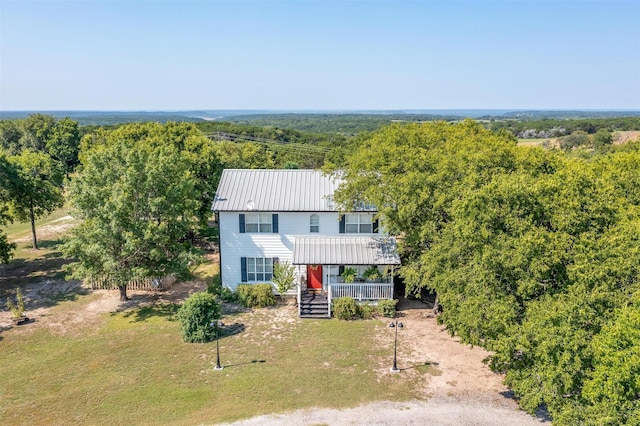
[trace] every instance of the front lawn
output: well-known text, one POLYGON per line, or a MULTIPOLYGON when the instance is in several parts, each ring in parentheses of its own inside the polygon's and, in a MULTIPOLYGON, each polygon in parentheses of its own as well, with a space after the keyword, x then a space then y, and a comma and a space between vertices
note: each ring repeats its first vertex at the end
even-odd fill
MULTIPOLYGON (((0 378, 0 416, 5 424, 193 424, 225 422, 270 413, 309 407, 347 407, 377 400, 406 400, 420 397, 418 388, 429 372, 428 367, 419 367, 400 374, 388 373, 392 355, 392 335, 382 321, 299 320, 291 306, 229 314, 224 317, 228 334, 220 342, 223 371, 215 371, 215 343, 191 344, 182 342, 175 314, 178 306, 163 304, 100 316, 89 324, 76 324, 60 334, 45 327, 48 316, 36 323, 7 330, 0 334, 0 378)), ((61 303, 51 309, 51 319, 83 309, 97 298, 92 294, 61 303)))

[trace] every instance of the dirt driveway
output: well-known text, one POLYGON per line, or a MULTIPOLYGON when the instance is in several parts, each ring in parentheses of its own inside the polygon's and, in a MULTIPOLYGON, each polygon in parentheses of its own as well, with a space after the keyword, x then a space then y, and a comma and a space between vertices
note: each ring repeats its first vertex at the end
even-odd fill
MULTIPOLYGON (((398 365, 401 373, 391 373, 384 369, 383 374, 399 374, 408 381, 414 376, 413 367, 427 363, 436 369, 436 373, 428 379, 421 390, 422 400, 398 403, 383 401, 343 410, 312 408, 289 413, 266 415, 234 423, 234 425, 411 425, 535 425, 546 421, 541 418, 534 418, 519 410, 509 391, 502 383, 502 377, 491 372, 482 361, 489 353, 480 348, 463 345, 449 335, 443 326, 438 325, 432 311, 420 302, 404 300, 400 304, 399 319, 405 326, 398 332, 398 365)), ((194 292, 204 290, 204 284, 197 282, 178 283, 163 293, 130 292, 131 300, 125 303, 118 302, 117 291, 101 291, 93 292, 91 303, 85 303, 81 309, 54 315, 46 301, 50 296, 81 291, 78 282, 30 284, 23 289, 27 302, 28 315, 36 321, 28 327, 49 327, 57 334, 64 334, 79 324, 87 325, 99 320, 103 313, 119 311, 158 302, 180 302, 194 292), (46 315, 47 321, 38 321, 46 315)), ((0 330, 11 326, 10 314, 4 309, 0 311, 0 330)), ((380 341, 391 346, 394 333, 385 327, 381 330, 380 341)), ((295 316, 295 310, 289 309, 290 315, 295 316)))

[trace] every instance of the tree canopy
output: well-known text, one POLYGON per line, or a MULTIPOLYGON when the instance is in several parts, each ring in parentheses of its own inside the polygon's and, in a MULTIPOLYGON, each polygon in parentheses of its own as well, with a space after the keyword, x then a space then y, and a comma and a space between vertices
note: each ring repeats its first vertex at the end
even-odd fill
POLYGON ((376 132, 351 155, 342 173, 346 181, 335 198, 347 210, 362 203, 376 205, 387 229, 398 237, 403 266, 399 269, 410 295, 425 289, 436 290, 443 312, 439 319, 464 341, 494 351, 488 362, 494 370, 507 373, 504 378, 530 413, 545 405, 558 425, 585 422, 592 424, 634 423, 640 396, 636 381, 627 375, 637 373, 637 363, 626 361, 637 354, 640 343, 633 327, 638 316, 638 303, 629 303, 640 291, 640 141, 587 159, 538 148, 517 147, 512 135, 493 133, 468 120, 457 124, 437 123, 394 125, 376 132), (623 341, 608 349, 604 345, 623 335, 623 341), (632 328, 620 329, 621 322, 632 328))
MULTIPOLYGON (((4 226, 11 221, 11 216, 9 210, 9 206, 12 200, 15 199, 19 177, 16 165, 9 160, 3 150, 0 148, 0 226, 4 226)), ((7 263, 11 258, 16 245, 8 241, 5 233, 0 228, 0 263, 7 263)))
POLYGON ((70 182, 70 200, 83 221, 71 234, 62 247, 66 255, 78 260, 70 266, 74 276, 91 279, 106 278, 121 290, 121 298, 126 299, 126 285, 132 279, 144 277, 160 277, 173 273, 186 275, 192 254, 188 234, 197 226, 200 203, 199 181, 194 174, 192 160, 173 143, 140 135, 155 127, 143 128, 133 125, 110 135, 105 145, 96 146, 86 155, 80 174, 70 182))
POLYGON ((17 167, 19 178, 15 186, 16 190, 10 205, 12 215, 19 221, 30 221, 32 232, 33 249, 38 249, 35 225, 35 220, 63 205, 62 185, 63 175, 61 165, 50 158, 46 153, 25 149, 18 155, 11 158, 17 167))

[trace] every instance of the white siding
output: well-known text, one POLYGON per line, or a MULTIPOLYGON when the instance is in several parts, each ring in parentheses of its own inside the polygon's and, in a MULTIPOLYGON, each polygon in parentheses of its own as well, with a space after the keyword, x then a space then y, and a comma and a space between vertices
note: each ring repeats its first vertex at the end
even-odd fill
MULTIPOLYGON (((294 241, 297 235, 339 235, 339 214, 335 212, 268 212, 278 214, 279 233, 239 233, 239 212, 219 212, 219 218, 220 235, 221 277, 223 286, 235 289, 241 281, 241 257, 257 257, 278 258, 282 261, 292 262, 294 241), (310 234, 310 218, 311 214, 319 215, 320 228, 319 233, 310 234)), ((296 271, 306 276, 306 268, 302 266, 296 267, 296 271)))

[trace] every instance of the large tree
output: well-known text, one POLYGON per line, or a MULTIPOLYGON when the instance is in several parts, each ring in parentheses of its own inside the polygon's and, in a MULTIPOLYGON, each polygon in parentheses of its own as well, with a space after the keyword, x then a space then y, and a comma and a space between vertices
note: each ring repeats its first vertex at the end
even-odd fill
POLYGON ((12 157, 11 161, 17 165, 19 173, 19 180, 16 190, 16 195, 11 202, 11 210, 16 219, 20 221, 29 221, 31 225, 33 248, 38 250, 35 222, 37 218, 49 213, 63 205, 62 187, 63 175, 60 165, 45 153, 24 149, 20 155, 12 157))
POLYGON ((46 149, 50 156, 61 163, 66 174, 72 172, 78 161, 78 156, 80 141, 78 123, 67 117, 58 121, 51 132, 46 142, 46 149))
MULTIPOLYGON (((11 200, 15 198, 16 188, 19 181, 18 171, 15 165, 7 157, 0 147, 0 226, 6 225, 11 219, 9 212, 9 205, 11 200)), ((15 244, 8 241, 5 233, 0 228, 0 263, 5 263, 9 261, 16 246, 15 244)))
POLYGON ((56 125, 55 117, 38 113, 31 115, 27 118, 21 121, 23 133, 19 142, 22 149, 28 149, 38 151, 46 151, 46 145, 56 125))
POLYGON ((186 273, 191 255, 191 245, 185 237, 198 222, 199 193, 196 189, 197 181, 191 171, 192 163, 172 144, 155 144, 131 138, 114 138, 105 145, 97 147, 86 156, 82 171, 77 178, 73 179, 70 186, 70 199, 83 223, 73 230, 63 246, 63 251, 69 256, 78 260, 69 267, 76 277, 90 279, 105 279, 115 287, 119 287, 121 300, 127 300, 127 283, 133 279, 144 277, 159 277, 174 273, 186 273))
POLYGON ((79 157, 82 162, 86 162, 86 157, 91 154, 92 150, 125 142, 132 144, 147 144, 154 147, 165 146, 174 146, 186 159, 198 193, 198 203, 197 212, 201 226, 205 225, 211 216, 211 206, 215 192, 222 170, 222 166, 214 143, 202 134, 192 123, 174 123, 170 122, 166 124, 152 123, 135 123, 122 126, 112 131, 99 130, 82 138, 79 157))

